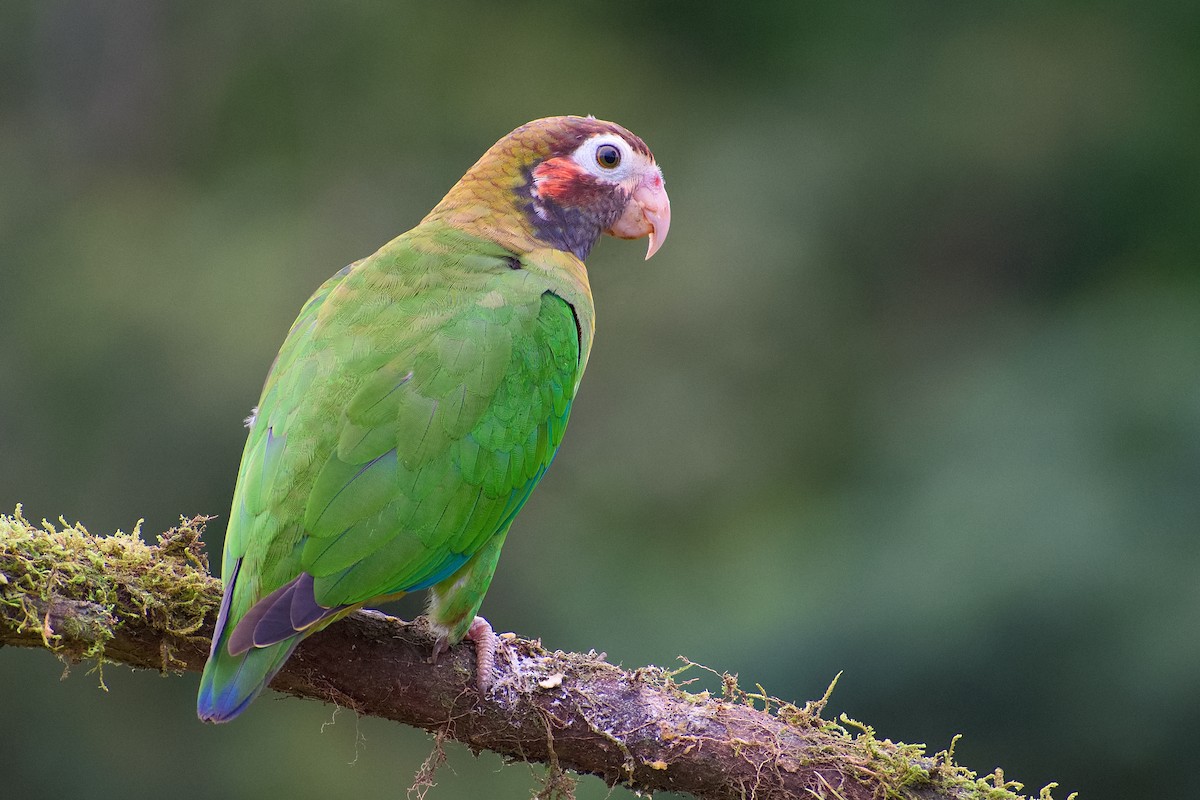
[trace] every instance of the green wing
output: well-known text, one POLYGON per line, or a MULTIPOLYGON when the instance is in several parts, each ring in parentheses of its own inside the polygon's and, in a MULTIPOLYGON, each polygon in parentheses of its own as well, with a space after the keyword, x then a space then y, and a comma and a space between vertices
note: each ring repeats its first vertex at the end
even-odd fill
POLYGON ((430 243, 410 235, 331 279, 308 302, 295 323, 267 381, 240 471, 223 565, 227 577, 239 571, 227 618, 230 628, 259 600, 305 573, 312 576, 312 597, 323 609, 335 609, 429 586, 453 574, 511 521, 551 461, 565 428, 580 365, 578 325, 572 308, 539 277, 513 266, 512 255, 486 242, 443 233, 430 243))
POLYGON ((425 588, 451 575, 509 522, 549 465, 566 424, 577 359, 574 325, 569 306, 548 292, 531 301, 495 309, 474 309, 450 319, 427 350, 402 354, 381 368, 350 400, 336 447, 322 466, 305 508, 301 568, 315 577, 314 596, 321 606, 353 605, 380 596, 425 588))

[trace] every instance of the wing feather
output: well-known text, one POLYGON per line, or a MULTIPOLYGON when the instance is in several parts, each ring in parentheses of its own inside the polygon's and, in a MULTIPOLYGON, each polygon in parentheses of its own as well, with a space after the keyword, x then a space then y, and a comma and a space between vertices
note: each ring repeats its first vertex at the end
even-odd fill
POLYGON ((477 239, 464 257, 451 255, 444 246, 434 253, 395 247, 343 271, 322 286, 301 312, 270 374, 243 459, 226 552, 230 564, 243 560, 230 616, 236 620, 267 595, 280 592, 278 606, 253 640, 276 638, 276 626, 319 619, 323 609, 338 609, 431 585, 451 575, 511 521, 547 468, 561 437, 581 365, 577 324, 572 307, 542 283, 512 269, 504 251, 477 239), (438 272, 456 274, 452 280, 433 280, 438 272))

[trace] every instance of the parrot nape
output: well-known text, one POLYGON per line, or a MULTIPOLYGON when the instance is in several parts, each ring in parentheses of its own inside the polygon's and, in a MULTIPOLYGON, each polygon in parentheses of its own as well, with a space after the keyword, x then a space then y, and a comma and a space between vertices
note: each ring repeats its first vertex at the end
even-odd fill
POLYGON ((438 635, 434 657, 467 636, 476 643, 480 689, 490 683, 495 635, 478 612, 511 523, 555 457, 587 361, 594 331, 594 306, 583 260, 602 233, 629 239, 649 236, 648 260, 669 233, 670 208, 660 169, 643 140, 620 126, 590 117, 562 116, 536 120, 514 130, 491 147, 417 226, 326 280, 303 306, 271 368, 248 426, 222 558, 224 593, 196 704, 201 720, 224 723, 240 714, 280 669, 302 639, 363 606, 429 588, 428 617, 438 635))

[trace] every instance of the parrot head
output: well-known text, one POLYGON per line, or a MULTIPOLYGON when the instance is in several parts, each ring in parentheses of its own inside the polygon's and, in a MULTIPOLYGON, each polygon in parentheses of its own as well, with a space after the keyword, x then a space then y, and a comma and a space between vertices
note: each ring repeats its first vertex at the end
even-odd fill
POLYGON ((530 246, 551 246, 584 258, 602 233, 625 239, 649 238, 647 260, 661 247, 670 227, 670 206, 661 171, 648 147, 640 138, 619 125, 589 117, 564 116, 539 119, 515 129, 489 149, 428 216, 489 228, 498 238, 512 240, 513 236, 500 236, 499 226, 519 230, 530 246))

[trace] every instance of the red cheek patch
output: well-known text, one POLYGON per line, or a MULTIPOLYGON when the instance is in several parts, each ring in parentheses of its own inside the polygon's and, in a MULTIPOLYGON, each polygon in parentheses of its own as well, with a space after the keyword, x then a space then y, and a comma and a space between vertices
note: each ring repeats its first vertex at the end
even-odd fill
POLYGON ((540 197, 550 199, 562 205, 572 204, 570 199, 580 193, 582 188, 580 179, 584 174, 577 164, 568 158, 560 157, 544 161, 533 170, 533 186, 540 197))

